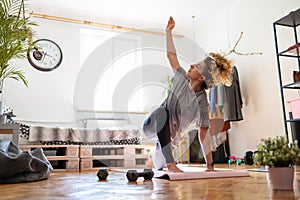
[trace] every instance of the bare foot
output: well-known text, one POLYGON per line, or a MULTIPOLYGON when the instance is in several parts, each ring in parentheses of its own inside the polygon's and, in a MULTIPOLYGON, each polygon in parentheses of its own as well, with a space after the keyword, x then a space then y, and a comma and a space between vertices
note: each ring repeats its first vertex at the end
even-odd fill
POLYGON ((175 173, 182 173, 183 171, 176 166, 176 163, 167 163, 168 172, 175 173))
POLYGON ((150 157, 149 156, 146 162, 146 167, 149 168, 153 168, 154 167, 152 158, 150 157))

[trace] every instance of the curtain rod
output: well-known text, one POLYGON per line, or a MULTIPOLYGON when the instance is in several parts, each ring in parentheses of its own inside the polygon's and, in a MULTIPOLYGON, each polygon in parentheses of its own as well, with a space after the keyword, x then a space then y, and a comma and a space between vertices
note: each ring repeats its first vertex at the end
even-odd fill
MULTIPOLYGON (((120 30, 137 32, 141 33, 145 33, 159 35, 165 35, 165 33, 163 32, 153 31, 140 29, 128 27, 121 26, 117 25, 101 23, 97 22, 82 20, 57 16, 49 15, 46 14, 34 13, 32 11, 31 16, 33 17, 51 20, 66 22, 80 24, 96 26, 104 28, 118 29, 120 30)), ((173 36, 178 37, 182 37, 184 36, 175 34, 173 36)))

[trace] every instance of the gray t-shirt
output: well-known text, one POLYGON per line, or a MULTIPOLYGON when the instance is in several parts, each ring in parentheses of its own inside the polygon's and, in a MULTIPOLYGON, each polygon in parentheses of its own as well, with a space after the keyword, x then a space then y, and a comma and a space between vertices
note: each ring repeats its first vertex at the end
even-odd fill
POLYGON ((185 131, 189 128, 192 123, 196 123, 196 127, 209 127, 208 103, 206 91, 204 89, 200 91, 195 93, 193 89, 190 88, 189 83, 189 79, 186 74, 186 72, 181 66, 175 73, 174 77, 172 79, 172 87, 171 92, 167 99, 167 108, 169 109, 170 119, 171 138, 172 144, 176 146, 181 139, 185 131))

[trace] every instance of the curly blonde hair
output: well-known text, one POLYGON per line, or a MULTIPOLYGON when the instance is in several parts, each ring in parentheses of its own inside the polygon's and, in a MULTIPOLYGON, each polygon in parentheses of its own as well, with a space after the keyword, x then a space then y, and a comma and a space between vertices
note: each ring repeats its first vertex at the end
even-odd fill
POLYGON ((210 66, 210 72, 212 76, 213 82, 214 85, 223 84, 229 86, 231 85, 232 81, 232 77, 231 77, 233 66, 233 61, 226 58, 222 55, 218 53, 209 53, 207 58, 204 60, 207 65, 210 66))

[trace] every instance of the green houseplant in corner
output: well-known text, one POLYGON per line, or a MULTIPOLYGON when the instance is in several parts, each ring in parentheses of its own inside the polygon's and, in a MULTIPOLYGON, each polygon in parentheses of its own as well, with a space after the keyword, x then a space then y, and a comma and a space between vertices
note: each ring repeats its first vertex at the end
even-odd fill
POLYGON ((13 79, 22 82, 27 88, 28 83, 23 71, 21 70, 12 63, 12 60, 17 59, 22 59, 26 58, 26 53, 28 49, 32 44, 33 31, 32 27, 38 25, 35 23, 30 21, 30 15, 27 14, 26 7, 26 0, 1 0, 0 3, 0 96, 0 114, 3 114, 3 86, 6 79, 13 79))
POLYGON ((294 170, 294 165, 299 163, 300 159, 300 150, 298 146, 298 140, 289 143, 286 138, 287 137, 281 136, 277 136, 273 138, 262 139, 260 144, 258 145, 258 149, 254 156, 254 163, 258 165, 268 166, 268 172, 269 178, 271 185, 274 190, 293 190, 294 170))

